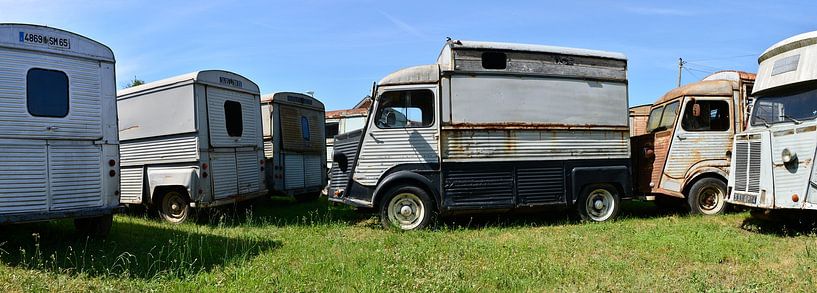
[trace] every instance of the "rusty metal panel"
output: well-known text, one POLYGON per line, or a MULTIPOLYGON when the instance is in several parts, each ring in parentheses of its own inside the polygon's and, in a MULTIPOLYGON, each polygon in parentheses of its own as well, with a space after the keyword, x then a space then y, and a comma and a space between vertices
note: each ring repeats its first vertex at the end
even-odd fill
POLYGON ((454 71, 466 73, 471 72, 489 72, 495 74, 517 74, 575 78, 603 80, 626 81, 626 60, 602 58, 591 56, 579 56, 556 53, 504 52, 506 56, 506 65, 504 69, 487 69, 483 67, 483 53, 493 51, 489 49, 482 49, 478 50, 470 49, 454 50, 454 71))
POLYGON ((626 130, 611 131, 593 130, 534 130, 516 129, 494 130, 460 130, 444 129, 442 137, 443 150, 442 155, 445 160, 473 161, 478 160, 550 160, 573 159, 596 159, 629 158, 629 135, 626 130))
POLYGON ((659 187, 660 182, 663 173, 664 167, 668 157, 670 144, 673 132, 671 129, 666 131, 656 132, 654 135, 653 149, 654 153, 654 158, 650 180, 647 184, 651 185, 650 190, 651 192, 659 187))
POLYGON ((283 150, 293 151, 301 153, 320 153, 325 146, 325 141, 323 135, 323 124, 321 120, 324 119, 321 112, 309 109, 303 109, 299 107, 281 104, 278 109, 280 117, 280 139, 283 143, 283 150), (308 122, 309 133, 307 134, 308 140, 302 132, 302 117, 306 118, 308 122))
POLYGON ((623 83, 535 77, 512 77, 455 75, 451 77, 451 124, 504 124, 508 125, 519 124, 585 126, 615 126, 628 127, 628 117, 627 85, 623 83))

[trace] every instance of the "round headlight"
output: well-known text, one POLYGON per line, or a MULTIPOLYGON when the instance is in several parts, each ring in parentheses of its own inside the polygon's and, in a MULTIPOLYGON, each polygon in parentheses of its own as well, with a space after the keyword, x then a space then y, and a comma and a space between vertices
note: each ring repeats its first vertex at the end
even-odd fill
POLYGON ((795 152, 791 151, 787 148, 785 148, 782 152, 781 156, 783 161, 783 162, 787 164, 791 162, 796 161, 797 157, 795 152))

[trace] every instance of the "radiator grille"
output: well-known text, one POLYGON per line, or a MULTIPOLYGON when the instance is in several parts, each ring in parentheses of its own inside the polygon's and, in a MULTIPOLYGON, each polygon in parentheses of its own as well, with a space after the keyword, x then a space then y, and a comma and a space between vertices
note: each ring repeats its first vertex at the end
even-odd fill
POLYGON ((736 151, 735 170, 735 185, 736 191, 739 191, 755 193, 759 192, 761 159, 761 143, 758 141, 740 141, 736 143, 735 153, 736 151))

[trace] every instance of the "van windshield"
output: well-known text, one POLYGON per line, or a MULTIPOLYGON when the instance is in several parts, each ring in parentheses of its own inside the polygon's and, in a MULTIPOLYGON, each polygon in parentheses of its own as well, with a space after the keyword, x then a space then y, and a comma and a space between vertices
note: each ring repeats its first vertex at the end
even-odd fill
POLYGON ((803 120, 809 120, 817 118, 817 89, 812 89, 789 94, 762 96, 757 98, 754 107, 752 115, 752 125, 754 126, 786 122, 793 122, 798 123, 803 120))

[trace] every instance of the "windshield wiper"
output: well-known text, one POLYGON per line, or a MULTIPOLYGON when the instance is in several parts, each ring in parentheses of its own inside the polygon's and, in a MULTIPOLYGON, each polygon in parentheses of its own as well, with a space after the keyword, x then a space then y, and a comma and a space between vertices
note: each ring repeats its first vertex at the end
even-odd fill
POLYGON ((782 117, 788 119, 792 121, 797 125, 801 124, 803 122, 801 121, 796 119, 788 115, 784 114, 783 116, 782 114, 782 117))
POLYGON ((771 126, 766 119, 760 116, 755 116, 752 118, 757 119, 759 119, 767 129, 768 128, 771 126))

